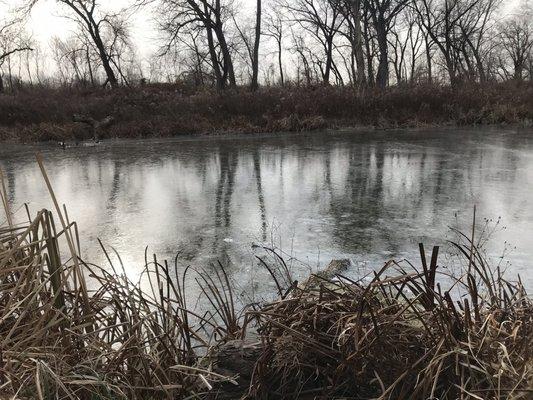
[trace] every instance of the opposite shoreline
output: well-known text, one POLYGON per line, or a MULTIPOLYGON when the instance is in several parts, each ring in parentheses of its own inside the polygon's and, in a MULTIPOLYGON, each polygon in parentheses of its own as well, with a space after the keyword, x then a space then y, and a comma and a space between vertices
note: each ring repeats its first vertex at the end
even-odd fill
POLYGON ((443 129, 482 126, 529 127, 533 125, 533 85, 529 82, 508 82, 481 85, 473 84, 456 87, 432 85, 391 87, 385 90, 370 89, 359 90, 349 87, 265 87, 254 93, 244 88, 221 92, 209 89, 189 88, 177 85, 156 85, 110 90, 79 88, 26 88, 12 94, 0 94, 0 141, 16 143, 58 142, 119 138, 157 138, 249 135, 294 133, 320 130, 360 132, 411 129, 443 129))

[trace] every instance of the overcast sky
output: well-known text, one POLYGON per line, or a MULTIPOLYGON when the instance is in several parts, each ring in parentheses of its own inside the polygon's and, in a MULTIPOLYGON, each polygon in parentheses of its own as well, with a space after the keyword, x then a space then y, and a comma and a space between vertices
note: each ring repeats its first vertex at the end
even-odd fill
MULTIPOLYGON (((27 24, 27 29, 32 35, 34 39, 39 41, 44 49, 50 42, 51 38, 55 36, 63 38, 67 37, 75 28, 73 22, 61 16, 65 14, 66 8, 60 5, 54 0, 41 0, 32 12, 31 17, 27 24)), ((137 54, 144 58, 150 56, 158 47, 158 35, 154 13, 149 10, 143 9, 135 14, 130 23, 130 30, 137 50, 137 54)), ((107 10, 119 10, 131 3, 133 0, 100 0, 100 5, 107 10)), ((255 9, 256 0, 237 0, 239 5, 237 8, 243 13, 250 12, 255 9)), ((2 19, 2 15, 6 15, 8 8, 20 4, 20 0, 0 0, 0 19, 2 19)), ((503 0, 503 8, 501 16, 513 12, 516 4, 521 0, 503 0)), ((270 1, 264 0, 264 4, 270 1)))
MULTIPOLYGON (((51 39, 56 36, 63 38, 67 37, 75 28, 73 22, 61 16, 67 14, 63 11, 68 11, 64 6, 60 5, 54 0, 40 0, 31 13, 31 17, 27 24, 27 29, 31 33, 33 38, 39 41, 43 46, 47 46, 51 39)), ((148 56, 157 49, 159 33, 157 32, 156 25, 155 16, 150 6, 135 13, 130 23, 130 27, 132 35, 136 40, 134 42, 139 53, 144 56, 148 56)), ((118 11, 131 4, 133 0, 100 0, 99 3, 104 10, 118 11)), ((244 12, 255 9, 256 0, 238 0, 239 5, 238 9, 244 12)), ((7 8, 20 4, 20 0, 3 0, 8 6, 3 6, 0 0, 0 18, 7 13, 7 8)))
MULTIPOLYGON (((30 19, 27 24, 27 29, 31 33, 33 38, 39 41, 45 47, 53 37, 59 37, 63 38, 68 37, 75 28, 74 23, 61 15, 67 15, 70 11, 62 5, 58 5, 55 0, 41 0, 32 11, 30 19)), ((151 12, 137 12, 131 21, 130 26, 132 37, 139 38, 136 42, 137 49, 142 55, 147 55, 154 51, 156 47, 158 33, 155 28, 156 24, 154 17, 151 12)), ((114 11, 118 11, 131 3, 131 0, 101 0, 100 3, 106 10, 114 11)), ((6 0, 11 4, 16 4, 18 0, 6 0)))

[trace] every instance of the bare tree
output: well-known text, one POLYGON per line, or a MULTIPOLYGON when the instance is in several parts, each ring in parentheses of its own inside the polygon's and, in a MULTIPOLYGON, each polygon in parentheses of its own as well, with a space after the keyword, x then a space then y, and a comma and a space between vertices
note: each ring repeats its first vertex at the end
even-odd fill
POLYGON ((382 89, 388 84, 389 74, 388 35, 393 25, 395 18, 404 8, 408 3, 409 0, 364 0, 373 22, 374 27, 379 50, 379 61, 376 79, 376 85, 382 89))
POLYGON ((207 80, 212 80, 212 77, 209 77, 208 73, 204 72, 204 66, 209 55, 207 51, 200 45, 201 37, 200 32, 190 32, 188 40, 184 40, 184 42, 188 48, 191 55, 191 57, 186 57, 186 60, 189 60, 189 75, 192 75, 196 86, 204 86, 207 80))
POLYGON ((459 24, 464 41, 467 45, 467 49, 466 54, 471 53, 474 60, 476 74, 481 82, 487 80, 484 64, 484 55, 485 45, 489 40, 488 33, 492 20, 492 16, 501 2, 500 0, 480 0, 465 16, 465 18, 460 19, 459 24))
POLYGON ((261 0, 256 0, 256 13, 255 36, 252 61, 252 70, 253 68, 252 77, 252 81, 251 86, 252 90, 256 90, 258 87, 258 82, 259 60, 259 51, 261 32, 262 10, 262 5, 261 0))
POLYGON ((162 20, 160 27, 167 37, 167 42, 164 50, 168 51, 180 41, 180 36, 194 31, 201 31, 207 43, 211 66, 219 89, 228 86, 236 87, 236 80, 231 49, 226 36, 227 22, 234 13, 231 1, 223 2, 223 0, 160 0, 159 4, 158 13, 162 20))
POLYGON ((375 80, 374 59, 376 55, 375 42, 375 36, 370 14, 367 7, 362 7, 362 28, 364 47, 364 52, 366 57, 367 77, 367 82, 370 86, 374 86, 375 80))
POLYGON ((361 26, 362 0, 343 0, 341 9, 344 16, 346 29, 341 31, 351 44, 351 63, 350 67, 354 82, 361 86, 366 85, 365 67, 363 45, 363 35, 361 26))
POLYGON ((292 34, 292 39, 293 43, 292 50, 296 54, 298 58, 297 71, 297 78, 298 84, 300 84, 302 72, 305 79, 305 84, 308 86, 312 84, 314 80, 314 76, 311 65, 312 61, 312 53, 305 41, 304 37, 301 35, 297 35, 293 29, 292 34))
POLYGON ((329 84, 331 72, 333 67, 334 59, 333 61, 334 39, 337 34, 344 19, 342 12, 342 4, 336 0, 295 0, 293 1, 287 1, 283 4, 291 16, 291 20, 300 25, 302 29, 319 43, 323 50, 324 57, 323 62, 319 64, 323 81, 325 84, 329 84))
MULTIPOLYGON (((458 82, 461 69, 465 70, 461 63, 470 63, 467 49, 477 51, 478 56, 485 33, 486 24, 495 4, 492 0, 416 0, 412 2, 420 17, 420 22, 433 42, 439 49, 443 57, 452 86, 458 82), (474 31, 477 35, 479 40, 472 41, 474 31), (488 6, 482 6, 483 1, 487 1, 488 6)), ((468 65, 466 69, 473 69, 468 65)))
POLYGON ((273 38, 276 44, 278 57, 278 65, 280 77, 280 83, 283 87, 285 83, 283 64, 283 60, 282 55, 283 47, 284 23, 279 11, 270 11, 267 15, 263 35, 273 38))
MULTIPOLYGON (((409 42, 410 68, 410 79, 413 83, 415 79, 415 72, 417 68, 417 62, 420 56, 420 52, 424 43, 424 34, 421 28, 418 20, 419 18, 412 8, 406 8, 403 15, 407 25, 407 33, 409 42)), ((428 75, 430 75, 430 67, 428 64, 428 75)), ((427 63, 431 62, 430 56, 427 63)), ((429 46, 427 50, 430 50, 429 46)))
POLYGON ((253 91, 258 89, 259 58, 259 50, 260 40, 262 33, 261 29, 262 19, 262 7, 261 0, 257 0, 257 6, 255 16, 255 26, 251 29, 241 28, 234 15, 231 16, 243 43, 246 49, 247 55, 250 61, 251 73, 251 82, 250 86, 253 91), (253 34, 248 34, 248 30, 253 31, 253 34))
MULTIPOLYGON (((22 33, 21 22, 19 19, 14 19, 10 21, 0 22, 0 92, 4 92, 4 84, 2 74, 2 67, 5 62, 10 62, 10 59, 14 54, 33 50, 29 43, 29 40, 25 38, 22 33)), ((10 73, 10 80, 11 78, 11 71, 10 73)))
POLYGON ((405 82, 409 79, 413 81, 415 77, 415 73, 417 66, 417 62, 420 55, 420 51, 423 45, 423 33, 418 24, 418 15, 411 8, 405 8, 402 13, 397 16, 393 24, 389 40, 390 47, 392 50, 392 54, 390 58, 394 68, 397 83, 405 82))
MULTIPOLYGON (((117 60, 118 54, 115 52, 120 45, 127 41, 127 36, 126 23, 124 18, 125 12, 109 13, 103 11, 96 0, 56 0, 56 2, 66 7, 72 13, 67 16, 77 22, 79 27, 88 35, 96 49, 100 59, 101 64, 106 74, 106 83, 114 88, 120 85, 117 76, 119 73, 117 60)), ((29 0, 26 5, 30 11, 40 0, 29 0)))
POLYGON ((57 37, 52 38, 50 46, 55 64, 63 84, 80 83, 83 85, 89 84, 94 87, 97 84, 98 78, 95 73, 96 69, 100 66, 99 61, 99 55, 95 52, 90 40, 82 32, 78 32, 72 36, 65 39, 57 37))
POLYGON ((392 57, 391 57, 396 77, 397 84, 399 84, 406 80, 405 61, 409 38, 412 34, 413 25, 407 22, 407 27, 396 21, 393 25, 397 27, 390 30, 392 37, 388 38, 389 44, 392 49, 392 57))
MULTIPOLYGON (((517 80, 522 80, 524 77, 524 72, 527 67, 528 59, 531 60, 533 47, 533 12, 524 5, 522 5, 520 15, 515 15, 501 23, 498 27, 498 41, 502 52, 505 56, 505 60, 510 59, 512 63, 513 71, 512 77, 517 80)), ((503 61, 501 66, 505 66, 506 62, 503 61)))
POLYGON ((83 61, 81 44, 77 42, 74 38, 70 38, 63 40, 58 37, 53 37, 50 44, 53 59, 61 80, 61 85, 66 85, 73 81, 77 81, 80 82, 84 80, 82 68, 83 61))

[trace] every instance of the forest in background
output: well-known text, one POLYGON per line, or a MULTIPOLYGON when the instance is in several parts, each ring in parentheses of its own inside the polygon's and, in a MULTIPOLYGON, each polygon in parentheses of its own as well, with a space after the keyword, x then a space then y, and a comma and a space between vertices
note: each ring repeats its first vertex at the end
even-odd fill
POLYGON ((190 133, 289 131, 360 126, 393 127, 459 124, 531 124, 533 111, 531 79, 533 75, 533 7, 529 0, 513 3, 508 0, 258 0, 244 4, 233 0, 134 0, 119 10, 96 0, 55 0, 57 11, 75 27, 68 37, 55 37, 45 45, 30 35, 29 16, 40 0, 20 0, 10 7, 0 25, 0 129, 0 138, 32 141, 90 137, 101 120, 109 118, 97 135, 110 137, 167 136, 190 133), (158 34, 158 49, 152 54, 141 56, 142 39, 134 35, 131 22, 134 16, 153 20, 158 34))

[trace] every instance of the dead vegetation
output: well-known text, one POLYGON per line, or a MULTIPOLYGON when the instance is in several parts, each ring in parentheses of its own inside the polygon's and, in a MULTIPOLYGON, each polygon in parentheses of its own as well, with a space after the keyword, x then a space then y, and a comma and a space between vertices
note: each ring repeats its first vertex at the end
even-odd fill
MULTIPOLYGON (((422 248, 422 268, 407 270, 390 261, 366 284, 341 277, 336 280, 325 280, 320 285, 295 291, 293 295, 265 306, 255 314, 259 321, 259 332, 266 343, 250 388, 252 398, 335 398, 378 399, 520 399, 532 398, 533 356, 529 346, 533 338, 533 306, 520 285, 514 285, 491 273, 474 247, 470 271, 452 283, 463 295, 454 299, 448 290, 436 283, 437 263, 437 247, 430 264, 426 264, 422 248)), ((469 247, 460 247, 468 255, 469 247)))
POLYGON ((287 399, 295 398, 398 399, 530 399, 533 393, 533 304, 520 283, 507 282, 498 267, 492 270, 479 250, 468 237, 454 245, 463 259, 463 274, 453 277, 438 262, 438 247, 428 261, 422 245, 420 267, 389 262, 369 280, 354 281, 338 274, 334 277, 318 275, 303 286, 291 280, 281 258, 277 267, 265 264, 279 289, 279 300, 238 310, 229 279, 221 265, 215 274, 198 273, 197 281, 209 305, 208 310, 196 311, 186 297, 185 276, 192 273, 156 259, 146 262, 150 288, 142 290, 128 279, 123 265, 96 266, 80 258, 78 228, 55 198, 43 166, 43 173, 56 207, 54 214, 44 209, 21 224, 12 220, 2 183, 2 199, 7 219, 0 232, 0 397, 20 399, 179 399, 214 398, 287 399), (239 377, 231 369, 221 370, 220 353, 229 342, 248 372, 239 377), (256 339, 251 349, 246 344, 251 334, 256 339))
POLYGON ((0 94, 0 139, 24 142, 78 140, 89 139, 95 134, 86 123, 76 122, 75 114, 99 121, 111 116, 114 122, 97 134, 102 138, 131 138, 234 133, 295 132, 329 128, 360 127, 393 128, 457 125, 462 126, 500 124, 531 125, 533 121, 533 87, 530 82, 504 82, 506 83, 468 84, 455 87, 432 85, 390 87, 384 90, 371 89, 359 90, 351 87, 311 86, 265 87, 253 93, 244 88, 222 91, 190 87, 183 85, 158 85, 117 89, 112 91, 77 88, 26 88, 11 94, 0 94))

